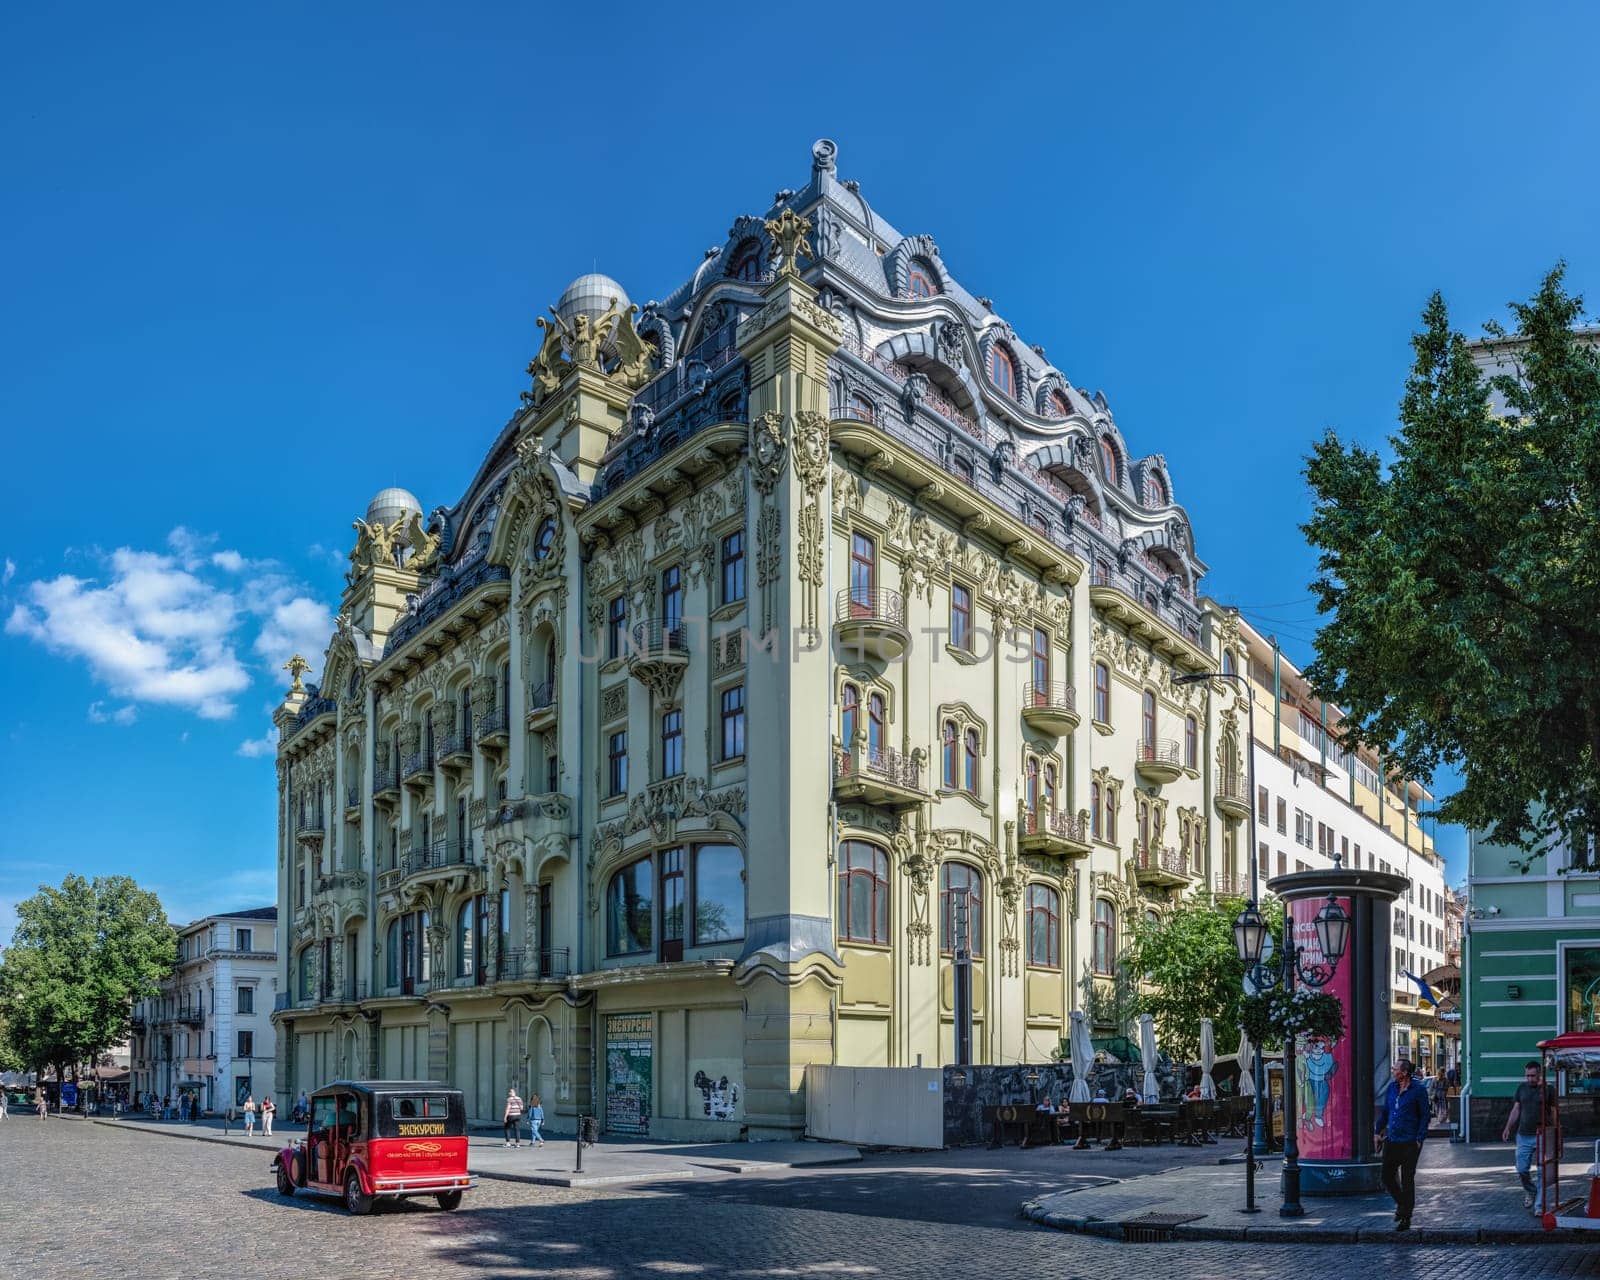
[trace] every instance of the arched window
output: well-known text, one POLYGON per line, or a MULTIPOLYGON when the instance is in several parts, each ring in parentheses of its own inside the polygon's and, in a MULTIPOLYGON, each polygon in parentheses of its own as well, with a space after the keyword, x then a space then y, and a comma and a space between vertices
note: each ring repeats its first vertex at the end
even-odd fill
POLYGON ((965 904, 965 921, 971 954, 975 957, 982 956, 982 875, 978 870, 961 863, 945 862, 940 871, 941 920, 940 951, 952 952, 958 935, 958 906, 965 904))
POLYGON ((606 942, 608 955, 617 956, 648 952, 652 944, 652 918, 651 859, 645 858, 624 867, 612 876, 608 885, 606 907, 606 942))
POLYGON ((736 389, 723 398, 719 406, 719 417, 724 421, 737 421, 741 418, 742 394, 736 389))
POLYGON ((466 978, 473 976, 476 962, 475 958, 476 922, 475 901, 469 900, 459 909, 456 926, 457 977, 466 978))
POLYGON ((548 558, 552 548, 556 532, 556 525, 553 518, 548 518, 538 527, 533 546, 533 558, 537 561, 542 561, 548 558))
POLYGON ((1090 816, 1091 836, 1095 838, 1101 838, 1103 829, 1102 821, 1101 788, 1099 781, 1095 781, 1090 783, 1090 816))
POLYGON ((1116 958, 1116 925, 1115 908, 1109 900, 1100 897, 1095 901, 1093 928, 1092 965, 1095 974, 1108 976, 1113 974, 1116 958))
POLYGON ((1231 676, 1236 674, 1236 668, 1234 655, 1232 650, 1225 648, 1222 653, 1222 672, 1226 675, 1231 676))
POLYGON ((1006 395, 1015 398, 1017 389, 1015 366, 1009 351, 1000 343, 995 343, 990 347, 989 364, 989 374, 991 381, 996 388, 1006 395))
POLYGON ((317 963, 320 954, 319 947, 314 943, 302 949, 299 959, 300 998, 307 1001, 316 999, 318 995, 318 968, 317 963))
POLYGON ((761 241, 753 236, 740 242, 735 248, 730 258, 727 273, 728 278, 749 282, 758 281, 762 275, 763 257, 761 241))
POLYGON ((842 940, 888 945, 891 940, 889 932, 889 862, 884 850, 862 841, 848 840, 841 843, 837 881, 837 904, 838 936, 842 940))
POLYGON ((1165 485, 1159 474, 1153 472, 1147 477, 1146 486, 1146 497, 1147 505, 1151 507, 1158 507, 1167 505, 1168 499, 1165 485))
POLYGON ((859 393, 855 393, 850 396, 846 411, 847 416, 862 422, 871 423, 876 419, 872 402, 865 396, 859 393))
POLYGON ((868 729, 868 741, 869 757, 874 761, 881 761, 885 742, 886 712, 885 701, 881 694, 875 692, 869 696, 868 707, 869 718, 868 729))
POLYGON ((1116 787, 1108 785, 1104 789, 1105 812, 1104 829, 1106 840, 1114 844, 1117 840, 1117 805, 1118 793, 1116 787))
POLYGON ((945 788, 954 789, 958 786, 958 731, 956 723, 952 720, 946 720, 943 727, 942 760, 942 783, 945 788))
POLYGON ((1056 811, 1057 795, 1057 772, 1055 763, 1047 762, 1044 767, 1043 776, 1043 788, 1042 799, 1046 813, 1052 814, 1056 811))
POLYGON ((846 683, 843 687, 841 701, 841 742, 847 752, 853 749, 857 736, 860 696, 859 689, 853 684, 846 683))
POLYGON ((969 728, 965 734, 963 787, 970 795, 977 796, 978 788, 979 734, 976 728, 969 728))
POLYGON ((1048 403, 1053 417, 1063 418, 1071 413, 1070 401, 1059 391, 1050 392, 1048 403))
POLYGON ((919 258, 914 258, 909 265, 908 286, 908 296, 915 298, 925 298, 938 295, 941 291, 938 275, 928 262, 919 258))
POLYGON ((1147 747, 1154 746, 1156 735, 1156 700, 1154 692, 1146 690, 1142 696, 1142 719, 1141 724, 1142 742, 1147 747))
POLYGON ((1048 886, 1031 883, 1028 887, 1028 964, 1032 966, 1060 968, 1060 898, 1058 893, 1048 886))
POLYGON ((1110 678, 1108 665, 1104 662, 1095 662, 1094 667, 1094 718, 1097 723, 1110 725, 1110 678))
POLYGON ((1111 484, 1116 484, 1118 476, 1117 454, 1114 446, 1106 437, 1101 437, 1098 442, 1101 472, 1104 479, 1111 484))
POLYGON ((1185 717, 1185 754, 1184 759, 1185 767, 1192 770, 1197 768, 1198 754, 1198 726, 1196 717, 1191 714, 1185 717))

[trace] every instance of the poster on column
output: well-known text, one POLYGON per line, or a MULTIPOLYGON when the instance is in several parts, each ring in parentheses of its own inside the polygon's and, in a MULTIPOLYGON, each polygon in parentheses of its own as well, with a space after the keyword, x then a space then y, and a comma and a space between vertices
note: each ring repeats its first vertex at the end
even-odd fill
POLYGON ((606 1018, 606 1127, 609 1132, 648 1135, 650 1118, 653 1069, 653 1019, 650 1013, 610 1015, 606 1018))
MULTIPOLYGON (((1344 1160, 1354 1158, 1351 1049, 1348 1035, 1331 1041, 1319 1036, 1300 1036, 1296 1043, 1296 1098, 1299 1151, 1303 1160, 1344 1160)), ((1325 962, 1313 921, 1326 904, 1326 897, 1307 897, 1290 903, 1296 947, 1300 948, 1302 963, 1307 967, 1325 962)), ((1346 1031, 1352 1023, 1351 964, 1340 964, 1331 980, 1322 990, 1338 999, 1344 1010, 1346 1031)), ((1336 899, 1348 918, 1352 913, 1352 899, 1345 897, 1336 899)))

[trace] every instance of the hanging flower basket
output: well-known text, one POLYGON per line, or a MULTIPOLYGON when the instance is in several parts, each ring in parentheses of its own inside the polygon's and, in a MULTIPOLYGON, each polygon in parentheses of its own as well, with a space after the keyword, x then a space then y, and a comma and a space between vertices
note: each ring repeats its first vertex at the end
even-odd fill
POLYGON ((1289 992, 1278 989, 1243 997, 1240 1007, 1240 1027, 1255 1045, 1280 1044, 1292 1036, 1320 1037, 1332 1041, 1344 1035, 1344 1011, 1341 1002, 1331 994, 1302 987, 1289 992))

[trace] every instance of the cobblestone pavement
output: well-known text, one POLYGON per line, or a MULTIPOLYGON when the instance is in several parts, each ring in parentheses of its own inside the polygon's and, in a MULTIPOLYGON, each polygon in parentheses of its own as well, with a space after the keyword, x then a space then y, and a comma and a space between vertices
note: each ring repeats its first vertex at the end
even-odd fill
POLYGON ((682 1275, 709 1277, 1069 1277, 1160 1270, 1175 1276, 1237 1278, 1315 1272, 1345 1276, 1446 1273, 1453 1279, 1590 1275, 1600 1269, 1600 1241, 1594 1246, 1468 1248, 1287 1246, 1252 1244, 1123 1245, 1042 1229, 964 1223, 960 1188, 944 1184, 949 1213, 940 1222, 684 1194, 673 1184, 637 1190, 571 1190, 485 1181, 453 1215, 418 1201, 355 1220, 334 1205, 303 1197, 284 1201, 273 1191, 264 1150, 179 1141, 82 1122, 14 1117, 0 1127, 0 1280, 55 1280, 59 1277, 297 1277, 313 1276, 516 1277, 585 1280, 682 1275))

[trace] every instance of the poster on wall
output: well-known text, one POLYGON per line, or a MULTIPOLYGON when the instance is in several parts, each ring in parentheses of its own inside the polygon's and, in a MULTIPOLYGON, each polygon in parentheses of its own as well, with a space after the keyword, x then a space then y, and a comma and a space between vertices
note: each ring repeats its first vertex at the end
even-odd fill
POLYGON ((692 1063, 693 1072, 692 1081, 694 1092, 691 1102, 691 1116, 698 1119, 733 1122, 743 1119, 743 1089, 740 1080, 742 1059, 704 1059, 692 1063))
MULTIPOLYGON (((1300 1157, 1309 1160, 1346 1160, 1354 1157, 1351 1048, 1348 1035, 1331 1040, 1321 1036, 1299 1036, 1296 1043, 1297 1126, 1300 1157)), ((1323 956, 1313 921, 1326 905, 1326 898, 1308 897, 1290 903, 1295 942, 1306 965, 1323 964, 1323 956)), ((1344 1008, 1344 1020, 1347 1031, 1352 1022, 1351 963, 1339 963, 1331 981, 1321 990, 1336 997, 1344 1008)), ((1336 900, 1348 918, 1353 916, 1353 901, 1347 896, 1336 900)))
POLYGON ((608 1015, 606 1021, 606 1129, 613 1133, 647 1135, 649 1131, 653 1066, 653 1019, 650 1013, 608 1015))

